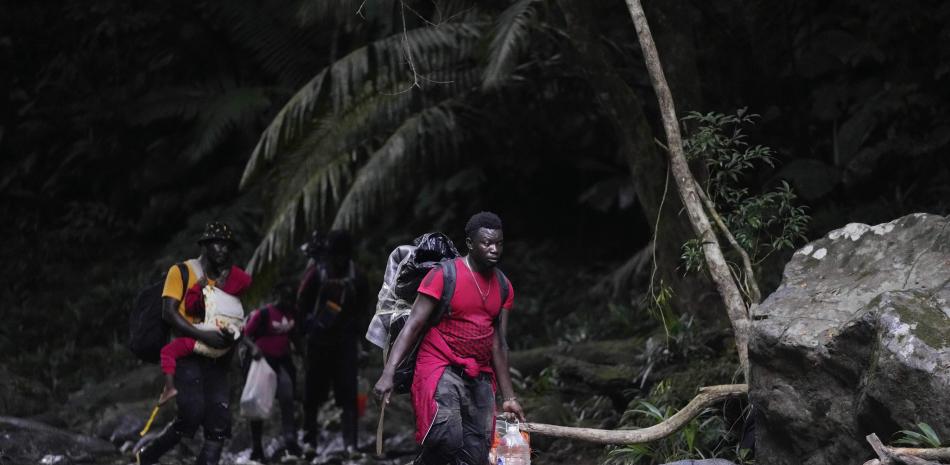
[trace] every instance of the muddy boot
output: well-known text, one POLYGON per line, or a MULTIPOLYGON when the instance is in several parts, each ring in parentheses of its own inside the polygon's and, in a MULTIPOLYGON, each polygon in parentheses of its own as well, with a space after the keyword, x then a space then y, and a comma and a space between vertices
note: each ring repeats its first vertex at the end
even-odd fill
POLYGON ((218 465, 223 449, 223 442, 217 441, 205 440, 204 444, 195 462, 196 465, 218 465))
POLYGON ((180 442, 181 438, 180 434, 173 428, 169 426, 157 437, 151 442, 141 449, 136 455, 136 463, 139 465, 153 465, 157 463, 159 458, 180 442))

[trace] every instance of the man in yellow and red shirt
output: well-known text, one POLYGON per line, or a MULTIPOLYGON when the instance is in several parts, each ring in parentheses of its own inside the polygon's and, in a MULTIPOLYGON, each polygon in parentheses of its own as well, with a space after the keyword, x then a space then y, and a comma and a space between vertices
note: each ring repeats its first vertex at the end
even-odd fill
MULTIPOLYGON (((200 426, 203 430, 205 441, 196 462, 205 465, 216 465, 220 458, 224 441, 230 436, 231 420, 229 408, 230 394, 229 371, 231 358, 230 353, 214 359, 195 354, 179 359, 174 377, 177 394, 177 417, 160 435, 136 454, 138 463, 142 465, 155 464, 162 455, 176 445, 184 437, 192 437, 200 426)), ((232 231, 226 223, 214 222, 208 224, 198 240, 201 251, 200 257, 184 262, 188 269, 187 288, 206 282, 224 284, 229 278, 242 279, 246 276, 234 277, 232 253, 237 245, 232 231)), ((174 336, 192 338, 215 348, 227 348, 233 344, 234 338, 217 330, 201 330, 193 325, 203 320, 199 311, 187 311, 182 293, 182 277, 177 265, 171 267, 167 274, 163 292, 163 318, 171 328, 174 336)))

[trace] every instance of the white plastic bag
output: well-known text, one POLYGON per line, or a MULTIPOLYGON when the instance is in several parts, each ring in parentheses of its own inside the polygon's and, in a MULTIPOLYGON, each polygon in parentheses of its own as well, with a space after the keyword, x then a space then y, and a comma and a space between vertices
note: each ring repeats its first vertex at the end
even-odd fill
POLYGON ((275 372, 263 358, 252 360, 241 397, 240 406, 242 416, 252 419, 266 419, 270 415, 277 387, 277 376, 275 372))

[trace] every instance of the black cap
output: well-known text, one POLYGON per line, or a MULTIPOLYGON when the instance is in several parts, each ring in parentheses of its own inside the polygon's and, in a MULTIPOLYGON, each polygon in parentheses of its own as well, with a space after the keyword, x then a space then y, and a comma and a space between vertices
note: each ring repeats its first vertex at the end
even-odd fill
POLYGON ((232 244, 236 246, 237 242, 231 229, 226 223, 220 222, 212 222, 207 224, 204 231, 198 239, 198 244, 213 240, 219 240, 231 242, 232 244))

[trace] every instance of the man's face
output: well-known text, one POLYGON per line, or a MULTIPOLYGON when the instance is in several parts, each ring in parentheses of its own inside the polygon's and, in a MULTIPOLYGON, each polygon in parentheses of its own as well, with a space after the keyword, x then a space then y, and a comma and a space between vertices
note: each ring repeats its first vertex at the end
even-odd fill
POLYGON ((233 246, 231 242, 222 240, 213 239, 204 242, 202 245, 204 249, 203 253, 207 256, 210 262, 218 268, 229 267, 232 263, 232 252, 233 246))
POLYGON ((502 229, 493 229, 481 228, 465 240, 470 251, 471 258, 480 266, 488 268, 496 266, 502 256, 504 235, 502 229))

